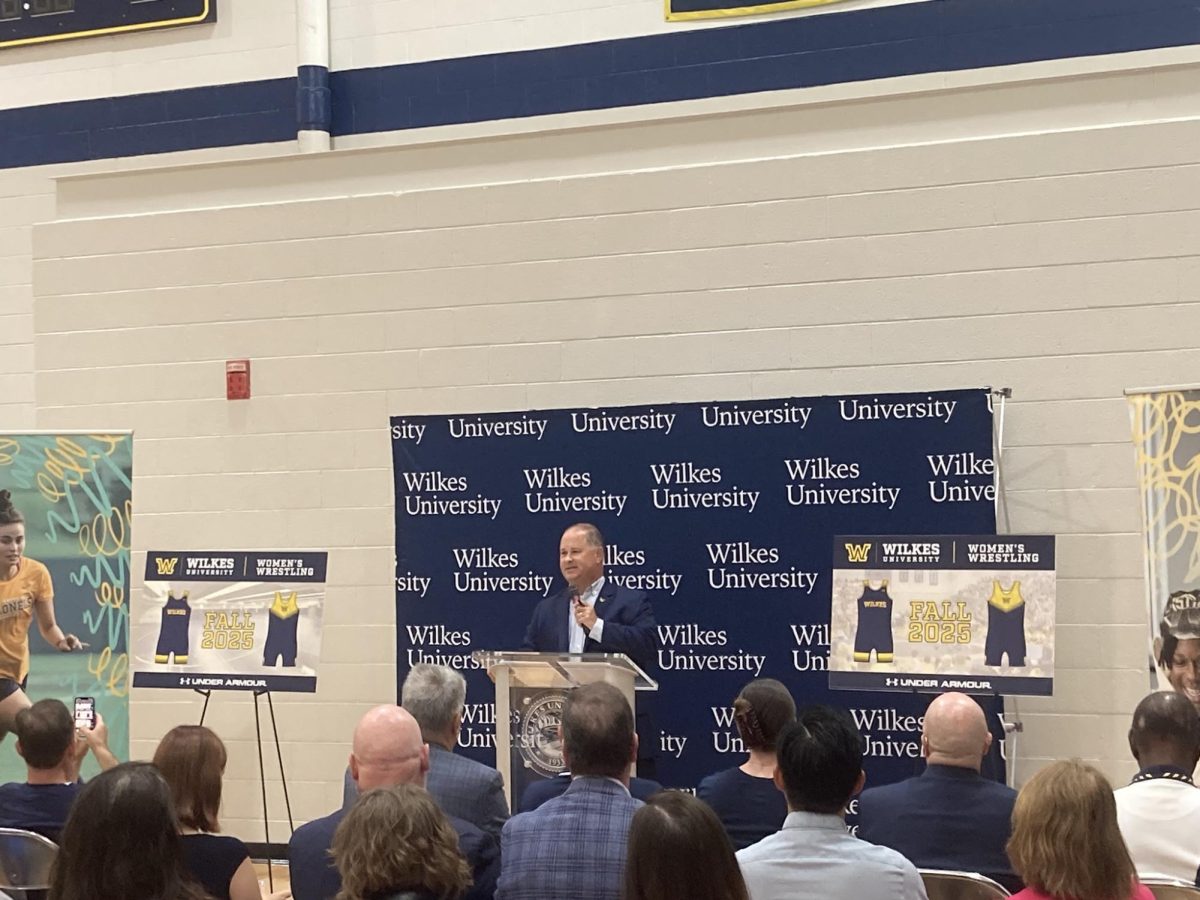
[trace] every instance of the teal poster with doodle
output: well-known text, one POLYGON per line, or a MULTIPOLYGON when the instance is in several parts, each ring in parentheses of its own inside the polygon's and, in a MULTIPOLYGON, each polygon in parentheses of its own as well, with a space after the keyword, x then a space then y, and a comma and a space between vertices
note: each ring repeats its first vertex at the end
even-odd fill
MULTIPOLYGON (((0 728, 10 732, 16 710, 44 698, 58 698, 72 710, 75 697, 92 697, 108 732, 108 746, 119 759, 128 759, 129 733, 128 609, 132 499, 132 435, 127 433, 0 433, 0 728)), ((0 738, 0 782, 25 780, 26 770, 12 734, 0 738)), ((99 771, 90 753, 81 770, 85 778, 99 771)))

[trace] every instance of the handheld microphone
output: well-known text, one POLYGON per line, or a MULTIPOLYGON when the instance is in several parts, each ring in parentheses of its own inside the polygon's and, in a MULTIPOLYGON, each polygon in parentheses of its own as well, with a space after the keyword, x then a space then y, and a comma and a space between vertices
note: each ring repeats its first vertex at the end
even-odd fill
MULTIPOLYGON (((582 602, 580 593, 576 587, 572 586, 570 588, 570 600, 573 608, 577 607, 582 602)), ((590 634, 589 629, 581 623, 577 624, 584 633, 585 641, 590 634)))

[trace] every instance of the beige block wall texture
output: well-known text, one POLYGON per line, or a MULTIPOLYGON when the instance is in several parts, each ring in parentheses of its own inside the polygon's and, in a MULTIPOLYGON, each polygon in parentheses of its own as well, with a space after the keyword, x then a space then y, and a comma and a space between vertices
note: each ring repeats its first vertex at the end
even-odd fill
MULTIPOLYGON (((511 136, 483 139, 490 126, 370 138, 381 148, 296 159, 285 145, 0 173, 0 421, 6 427, 135 429, 135 572, 151 546, 321 546, 333 551, 320 691, 276 701, 294 815, 299 823, 336 807, 352 724, 370 704, 394 700, 392 495, 388 415, 1001 385, 1014 388, 1004 425, 1010 530, 1061 534, 1056 697, 1014 704, 1027 729, 1018 744, 1018 781, 1049 760, 1071 754, 1097 761, 1116 781, 1131 774, 1124 738, 1129 712, 1147 687, 1138 507, 1123 390, 1134 385, 1195 383, 1194 286, 1200 267, 1200 121, 1193 64, 1001 86, 928 78, 872 87, 852 98, 835 90, 656 107, 622 117, 605 114, 520 123, 511 136), (253 400, 223 400, 223 360, 253 358, 253 400)), ((208 718, 231 746, 223 825, 246 840, 263 838, 251 701, 233 694, 215 697, 208 718)), ((133 755, 146 758, 165 729, 199 717, 200 700, 172 691, 133 692, 133 755)), ((268 745, 271 838, 287 837, 282 793, 268 745)))

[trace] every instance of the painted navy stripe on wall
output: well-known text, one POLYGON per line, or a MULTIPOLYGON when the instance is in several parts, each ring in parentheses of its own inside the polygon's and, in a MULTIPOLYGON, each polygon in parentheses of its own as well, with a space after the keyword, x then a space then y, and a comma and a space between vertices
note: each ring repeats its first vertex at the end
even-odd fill
POLYGON ((0 111, 0 169, 294 139, 296 134, 296 79, 277 79, 64 103, 0 111))
MULTIPOLYGON (((1200 3, 1188 0, 931 0, 907 5, 698 30, 562 47, 330 73, 333 134, 345 135, 656 103, 1196 44, 1200 42, 1200 3)), ((298 115, 296 78, 270 80, 0 111, 0 168, 285 140, 295 137, 298 115)))

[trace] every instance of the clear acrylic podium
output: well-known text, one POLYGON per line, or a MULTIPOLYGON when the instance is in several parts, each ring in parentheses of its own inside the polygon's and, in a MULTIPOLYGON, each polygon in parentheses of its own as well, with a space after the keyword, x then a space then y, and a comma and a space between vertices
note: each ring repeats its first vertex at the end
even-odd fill
POLYGON ((565 769, 558 729, 563 701, 568 691, 581 685, 597 682, 609 682, 621 691, 635 712, 635 691, 657 691, 658 685, 626 655, 602 653, 579 654, 506 651, 477 651, 474 656, 486 669, 496 686, 496 767, 502 773, 508 801, 513 812, 524 788, 532 780, 554 777, 565 769))

